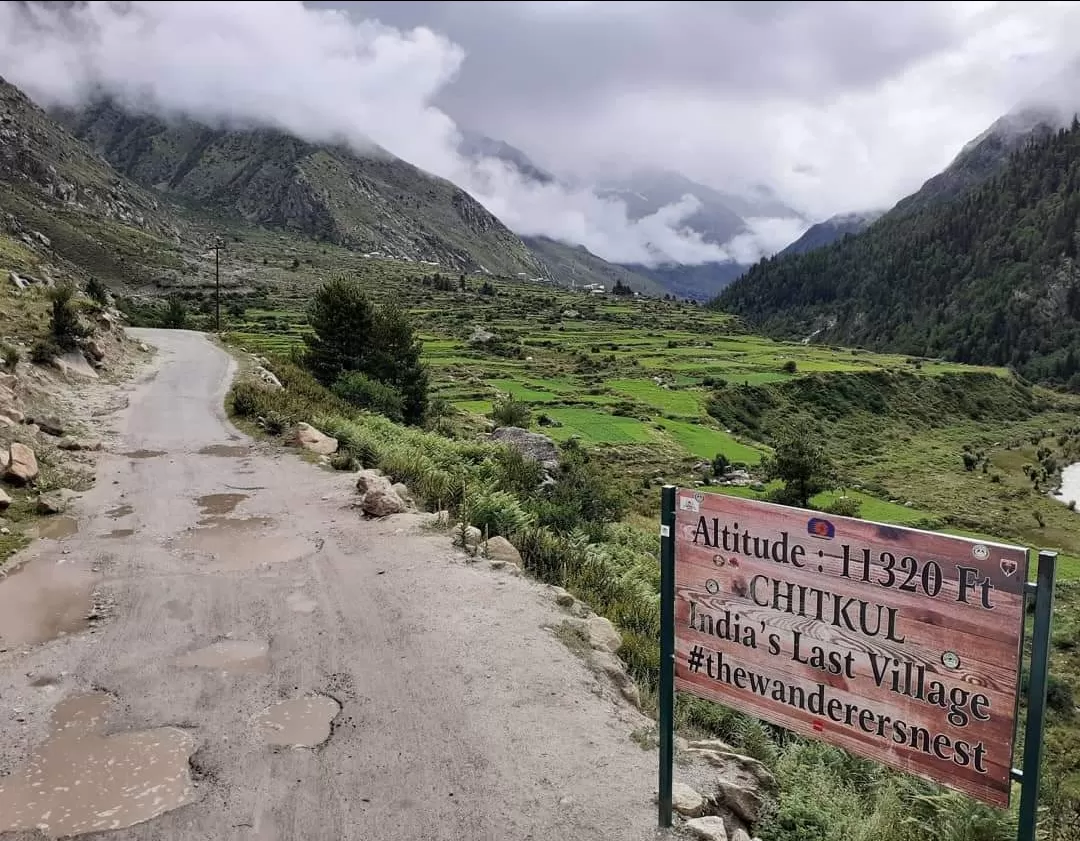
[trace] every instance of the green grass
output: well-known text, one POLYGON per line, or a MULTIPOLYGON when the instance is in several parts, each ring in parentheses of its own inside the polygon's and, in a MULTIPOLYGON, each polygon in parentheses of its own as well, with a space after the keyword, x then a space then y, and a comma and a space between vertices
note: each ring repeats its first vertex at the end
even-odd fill
POLYGON ((661 412, 687 417, 698 417, 702 413, 701 394, 691 391, 665 388, 648 379, 616 379, 607 383, 608 387, 617 392, 626 395, 647 405, 661 412))
POLYGON ((691 423, 663 418, 659 418, 656 422, 663 427, 679 445, 698 458, 710 460, 720 452, 732 462, 739 462, 750 465, 756 465, 762 459, 762 450, 742 443, 726 432, 707 426, 702 423, 691 423))
POLYGON ((556 440, 563 441, 574 436, 579 436, 585 445, 650 443, 657 440, 657 435, 647 424, 632 418, 614 416, 594 409, 570 407, 552 407, 544 412, 563 426, 546 428, 542 430, 556 440))

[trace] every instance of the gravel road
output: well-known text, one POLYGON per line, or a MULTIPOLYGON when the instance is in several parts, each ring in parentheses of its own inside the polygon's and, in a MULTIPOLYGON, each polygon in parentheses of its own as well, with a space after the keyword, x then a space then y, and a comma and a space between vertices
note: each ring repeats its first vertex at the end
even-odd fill
POLYGON ((0 830, 40 830, 49 835, 113 828, 110 839, 191 839, 471 841, 629 841, 654 837, 655 751, 643 751, 629 736, 641 720, 621 704, 549 630, 562 619, 545 586, 465 561, 416 514, 365 522, 350 507, 350 476, 329 472, 241 435, 227 422, 221 405, 236 365, 228 355, 195 332, 131 330, 159 350, 158 359, 130 388, 129 405, 101 422, 111 424, 95 487, 77 503, 77 533, 36 542, 22 567, 0 584, 0 830))

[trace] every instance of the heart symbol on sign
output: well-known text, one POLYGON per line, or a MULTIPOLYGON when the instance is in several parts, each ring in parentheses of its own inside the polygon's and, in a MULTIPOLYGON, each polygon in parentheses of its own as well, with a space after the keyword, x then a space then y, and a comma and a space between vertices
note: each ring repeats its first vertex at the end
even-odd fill
POLYGON ((1017 571, 1017 563, 1015 560, 1007 559, 1003 559, 999 562, 1003 573, 1007 576, 1011 576, 1017 571))

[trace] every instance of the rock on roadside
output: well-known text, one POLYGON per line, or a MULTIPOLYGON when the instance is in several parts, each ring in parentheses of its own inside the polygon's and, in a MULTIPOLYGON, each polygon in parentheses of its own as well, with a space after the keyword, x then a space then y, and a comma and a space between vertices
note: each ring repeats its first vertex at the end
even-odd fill
POLYGON ((38 497, 36 508, 38 513, 45 515, 63 514, 78 496, 76 492, 66 488, 65 488, 43 494, 38 497))
POLYGON ((408 511, 408 504, 391 488, 376 488, 365 494, 361 503, 361 507, 365 514, 375 517, 383 517, 408 511))
POLYGON ((687 821, 685 825, 691 836, 702 841, 729 841, 723 820, 718 816, 696 817, 687 821))
POLYGON ((9 448, 6 468, 4 474, 5 479, 16 484, 25 484, 31 482, 38 476, 39 468, 34 451, 23 443, 13 442, 9 448))
POLYGON ((338 440, 328 436, 307 423, 301 422, 297 424, 292 443, 316 454, 328 456, 336 452, 338 448, 338 440))
POLYGON ((521 556, 517 549, 504 537, 500 536, 496 536, 488 539, 484 545, 484 551, 489 559, 506 563, 512 563, 520 566, 522 562, 521 556))
POLYGON ((7 509, 10 505, 12 501, 11 497, 0 487, 0 511, 7 509))
POLYGON ((254 375, 271 390, 276 391, 284 388, 278 377, 266 368, 261 365, 254 369, 254 375))

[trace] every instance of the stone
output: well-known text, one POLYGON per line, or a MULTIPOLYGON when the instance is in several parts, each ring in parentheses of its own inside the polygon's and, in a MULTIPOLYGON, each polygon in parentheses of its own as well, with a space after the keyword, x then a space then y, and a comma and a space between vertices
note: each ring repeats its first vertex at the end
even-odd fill
POLYGON ((90 365, 83 354, 78 351, 71 351, 53 359, 53 365, 61 371, 65 376, 89 379, 99 379, 99 375, 90 365))
POLYGON ((673 782, 672 803, 674 810, 685 817, 692 818, 702 817, 705 809, 705 798, 689 785, 679 782, 673 782))
POLYGON ((8 508, 12 501, 11 497, 0 487, 0 510, 4 510, 8 508))
POLYGON ((105 358, 105 353, 100 344, 96 339, 88 339, 83 345, 85 351, 95 360, 99 362, 105 358))
POLYGON ((377 488, 367 492, 364 496, 361 507, 365 514, 375 517, 383 517, 408 511, 408 505, 390 488, 377 488))
POLYGON ((622 644, 621 636, 607 617, 595 616, 585 620, 589 643, 593 649, 616 653, 622 644))
MULTIPOLYGON (((465 529, 465 544, 468 546, 478 546, 482 539, 482 533, 476 526, 467 526, 465 529)), ((460 522, 454 526, 452 531, 454 545, 461 546, 462 529, 462 525, 460 522)))
POLYGON ((0 427, 6 427, 11 428, 16 426, 19 424, 17 422, 6 414, 0 414, 0 427))
POLYGON ((495 338, 495 335, 489 331, 481 327, 477 326, 468 340, 470 344, 480 344, 488 342, 495 338))
POLYGON ((336 452, 338 448, 338 440, 328 436, 307 423, 299 422, 296 428, 293 439, 294 444, 318 455, 328 456, 336 452))
POLYGON ((753 841, 753 840, 747 831, 741 827, 735 829, 730 838, 730 841, 753 841))
POLYGON ((763 797, 757 790, 747 785, 742 785, 726 779, 721 779, 716 782, 717 790, 716 799, 719 804, 725 807, 747 824, 752 825, 758 821, 763 803, 763 797))
POLYGON ((772 773, 758 760, 730 751, 704 750, 693 746, 702 742, 691 743, 691 752, 696 753, 715 767, 731 772, 737 777, 749 784, 757 785, 769 789, 775 789, 777 782, 772 773))
POLYGON ((553 440, 547 436, 517 427, 500 427, 492 432, 492 439, 504 443, 536 461, 546 470, 551 471, 557 469, 559 464, 557 448, 553 440))
POLYGON ((36 424, 43 433, 58 437, 65 435, 65 428, 62 421, 54 416, 43 416, 35 415, 27 418, 26 422, 36 424))
POLYGON ((145 353, 150 351, 149 346, 143 342, 138 343, 138 348, 140 351, 145 353))
POLYGON ((559 606, 568 608, 573 606, 575 602, 575 597, 563 588, 559 587, 554 588, 556 602, 559 606))
POLYGON ((39 514, 48 515, 63 514, 78 496, 75 491, 65 488, 43 494, 38 497, 36 508, 39 514))
POLYGON ((365 494, 376 489, 382 489, 386 490, 391 489, 391 484, 388 478, 377 470, 373 469, 363 469, 357 472, 356 481, 356 489, 361 494, 365 494))
POLYGON ((489 565, 492 570, 499 570, 504 571, 513 576, 517 576, 521 575, 521 568, 516 564, 502 560, 490 560, 489 565))
POLYGON ((410 504, 414 502, 413 496, 406 485, 403 483, 400 482, 392 484, 391 488, 401 499, 410 504))
POLYGON ((609 678, 624 698, 636 707, 640 708, 641 702, 639 689, 626 671, 622 661, 613 654, 607 651, 597 651, 592 656, 592 662, 595 667, 609 678))
POLYGON ((725 741, 717 739, 707 739, 705 740, 692 740, 688 742, 687 749, 691 750, 707 752, 715 752, 723 754, 727 754, 734 753, 734 748, 725 741))
POLYGON ((504 537, 500 536, 496 536, 488 539, 484 545, 484 549, 487 557, 493 560, 520 565, 522 561, 520 554, 516 548, 504 537))
POLYGON ((0 450, 0 478, 3 478, 6 470, 10 463, 10 454, 8 450, 0 450))
POLYGON ((283 386, 279 379, 270 371, 266 368, 260 365, 254 369, 254 375, 272 390, 282 390, 283 386))
POLYGON ((718 816, 695 817, 687 821, 685 826, 691 836, 702 841, 729 841, 723 820, 718 816))
POLYGON ((8 481, 18 484, 24 484, 32 481, 38 476, 39 468, 34 451, 23 443, 13 442, 10 446, 4 477, 8 481))
POLYGON ((69 436, 61 438, 57 445, 58 449, 69 451, 100 451, 102 448, 102 441, 95 439, 80 439, 69 436))

